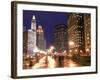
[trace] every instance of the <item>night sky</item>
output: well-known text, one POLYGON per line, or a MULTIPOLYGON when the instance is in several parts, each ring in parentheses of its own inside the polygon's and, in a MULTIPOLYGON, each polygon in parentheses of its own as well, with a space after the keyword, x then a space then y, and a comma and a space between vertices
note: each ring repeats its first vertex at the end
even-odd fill
POLYGON ((54 38, 53 34, 55 26, 59 24, 63 24, 67 25, 68 13, 62 12, 53 12, 49 11, 51 12, 43 11, 35 11, 23 10, 23 25, 26 29, 27 30, 31 28, 31 20, 33 15, 35 15, 36 19, 36 24, 37 26, 41 25, 42 26, 44 30, 44 34, 46 34, 44 36, 46 40, 47 48, 52 45, 53 41, 53 36, 54 38))

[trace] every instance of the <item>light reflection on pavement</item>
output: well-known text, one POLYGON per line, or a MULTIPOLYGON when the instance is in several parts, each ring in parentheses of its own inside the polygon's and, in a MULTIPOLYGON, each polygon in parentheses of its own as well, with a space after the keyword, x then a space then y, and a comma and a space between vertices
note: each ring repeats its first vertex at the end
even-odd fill
MULTIPOLYGON (((55 59, 50 56, 45 56, 41 58, 38 63, 37 63, 31 68, 53 68, 57 67, 58 63, 55 59)), ((75 62, 70 59, 65 59, 60 63, 63 63, 63 66, 61 67, 72 67, 81 66, 79 64, 75 62)))

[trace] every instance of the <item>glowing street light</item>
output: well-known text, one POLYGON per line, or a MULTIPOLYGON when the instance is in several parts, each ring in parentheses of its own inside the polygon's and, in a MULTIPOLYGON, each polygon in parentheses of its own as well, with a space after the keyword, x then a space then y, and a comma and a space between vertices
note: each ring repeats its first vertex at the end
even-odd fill
POLYGON ((75 52, 78 52, 77 48, 76 50, 75 48, 75 52))
POLYGON ((68 52, 65 50, 62 52, 65 54, 68 52))
POLYGON ((72 46, 76 44, 72 41, 69 41, 69 45, 72 46))
POLYGON ((82 52, 84 51, 80 50, 81 53, 84 53, 82 52))
POLYGON ((48 52, 52 53, 55 48, 56 47, 52 46, 48 49, 48 52))
POLYGON ((73 50, 69 50, 70 54, 72 51, 73 50))
MULTIPOLYGON (((72 48, 75 44, 73 41, 69 41, 69 47, 72 48)), ((72 50, 69 50, 70 53, 72 53, 72 50)))
POLYGON ((53 46, 51 46, 50 49, 53 50, 56 48, 53 46))
POLYGON ((87 48, 86 51, 87 52, 91 51, 87 48))

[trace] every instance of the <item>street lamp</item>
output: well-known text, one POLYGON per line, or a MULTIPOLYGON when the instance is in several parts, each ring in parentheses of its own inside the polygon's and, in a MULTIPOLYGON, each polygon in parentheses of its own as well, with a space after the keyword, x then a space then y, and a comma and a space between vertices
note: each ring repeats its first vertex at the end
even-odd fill
POLYGON ((76 44, 72 41, 69 41, 69 46, 74 46, 76 44))
POLYGON ((75 54, 77 54, 78 50, 76 48, 75 50, 75 54))
POLYGON ((80 49, 80 53, 83 53, 82 49, 81 51, 80 49))
POLYGON ((48 50, 49 53, 53 53, 53 52, 55 48, 54 46, 51 46, 48 50))
POLYGON ((91 51, 87 48, 86 51, 87 52, 91 51))
MULTIPOLYGON (((76 44, 72 41, 69 41, 69 45, 70 49, 76 44)), ((69 50, 70 54, 72 51, 73 50, 69 50)))
POLYGON ((86 50, 87 55, 89 55, 90 49, 88 47, 86 50))
POLYGON ((73 50, 69 50, 70 54, 72 51, 73 50))

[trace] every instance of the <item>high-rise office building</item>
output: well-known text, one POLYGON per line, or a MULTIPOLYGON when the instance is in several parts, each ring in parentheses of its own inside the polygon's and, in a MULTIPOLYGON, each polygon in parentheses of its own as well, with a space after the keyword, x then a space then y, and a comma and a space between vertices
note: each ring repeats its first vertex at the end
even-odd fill
POLYGON ((27 48, 28 42, 27 44, 28 40, 28 31, 23 31, 23 53, 26 54, 27 54, 27 48))
POLYGON ((69 45, 68 49, 69 47, 69 53, 76 54, 81 54, 85 53, 85 38, 84 31, 85 33, 84 28, 84 14, 80 13, 71 13, 69 14, 68 25, 68 45, 69 43, 68 47, 69 45))
POLYGON ((46 41, 44 37, 44 31, 42 27, 43 26, 38 26, 36 33, 37 31, 37 47, 41 50, 46 50, 46 41))
POLYGON ((89 14, 84 14, 84 25, 85 37, 85 49, 86 55, 90 55, 91 51, 91 15, 89 14))
POLYGON ((33 52, 36 47, 36 20, 34 14, 31 21, 31 29, 28 29, 28 52, 29 54, 33 54, 33 52))
POLYGON ((58 24, 60 25, 56 25, 54 32, 54 45, 56 49, 56 51, 62 51, 60 52, 67 50, 67 46, 68 48, 67 43, 67 33, 66 29, 67 31, 67 26, 63 24, 58 24))

